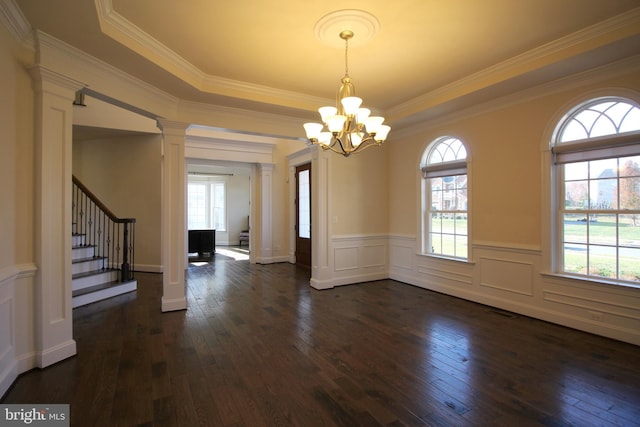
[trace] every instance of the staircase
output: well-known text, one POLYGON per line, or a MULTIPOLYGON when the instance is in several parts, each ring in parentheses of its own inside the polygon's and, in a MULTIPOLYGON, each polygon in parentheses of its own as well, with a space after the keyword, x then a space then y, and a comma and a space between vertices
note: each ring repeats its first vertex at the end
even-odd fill
POLYGON ((73 180, 72 267, 72 308, 78 307, 136 290, 137 282, 134 277, 133 262, 134 258, 135 218, 118 218, 92 193, 74 176, 73 180))
POLYGON ((74 233, 72 237, 72 307, 75 308, 136 290, 138 282, 134 279, 121 282, 119 278, 120 270, 106 267, 107 258, 96 254, 96 245, 86 245, 86 235, 74 233))

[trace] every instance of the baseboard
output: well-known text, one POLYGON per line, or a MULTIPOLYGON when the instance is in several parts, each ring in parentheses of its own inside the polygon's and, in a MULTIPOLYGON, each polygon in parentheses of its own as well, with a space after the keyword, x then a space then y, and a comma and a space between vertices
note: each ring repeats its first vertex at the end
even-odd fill
POLYGON ((75 340, 71 339, 59 345, 40 352, 36 352, 36 365, 40 368, 44 368, 51 365, 73 356, 77 354, 76 345, 75 340))
POLYGON ((163 296, 161 306, 161 311, 164 312, 184 310, 187 309, 186 298, 182 297, 183 298, 171 299, 165 299, 163 296))
POLYGON ((0 375, 0 400, 9 389, 13 383, 17 378, 18 374, 17 365, 17 361, 15 361, 4 370, 0 375))
POLYGON ((267 264, 278 263, 289 262, 290 260, 289 256, 287 255, 283 255, 285 256, 269 257, 260 257, 256 258, 256 263, 261 264, 267 264))
POLYGON ((158 273, 163 273, 163 266, 161 265, 136 264, 135 264, 134 268, 136 272, 137 271, 141 272, 158 273))

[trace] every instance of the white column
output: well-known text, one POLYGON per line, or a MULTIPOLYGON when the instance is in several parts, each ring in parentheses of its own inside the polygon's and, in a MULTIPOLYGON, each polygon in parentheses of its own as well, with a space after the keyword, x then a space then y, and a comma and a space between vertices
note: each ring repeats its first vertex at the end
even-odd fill
POLYGON ((72 103, 76 90, 82 87, 80 83, 60 75, 41 66, 36 66, 31 69, 35 93, 35 143, 34 148, 35 168, 34 231, 35 237, 34 252, 37 269, 35 280, 35 363, 40 369, 76 354, 76 344, 72 337, 72 273, 71 269, 72 201, 72 103))
POLYGON ((331 235, 330 209, 331 207, 329 190, 331 185, 331 161, 330 152, 317 148, 312 154, 312 210, 311 214, 312 228, 312 276, 310 280, 310 286, 316 289, 328 289, 333 287, 333 271, 331 235))
POLYGON ((259 237, 260 247, 259 254, 257 257, 257 263, 269 263, 273 262, 273 251, 272 220, 273 188, 273 164, 263 164, 258 165, 260 199, 260 210, 259 214, 260 226, 260 239, 259 237))
POLYGON ((186 131, 188 124, 159 119, 157 123, 163 134, 162 153, 162 204, 161 211, 163 282, 162 312, 186 309, 185 266, 185 243, 186 223, 185 219, 186 205, 186 188, 185 143, 186 131))

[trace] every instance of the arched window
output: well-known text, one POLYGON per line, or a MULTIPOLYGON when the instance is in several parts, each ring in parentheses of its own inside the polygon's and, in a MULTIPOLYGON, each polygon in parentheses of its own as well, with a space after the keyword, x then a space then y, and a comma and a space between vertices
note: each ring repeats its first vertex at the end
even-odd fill
POLYGON ((422 253, 464 259, 468 259, 468 211, 467 152, 463 143, 455 137, 446 136, 437 139, 425 150, 421 164, 423 180, 422 190, 422 253))
POLYGON ((554 260, 557 272, 616 282, 640 282, 640 109, 634 101, 618 98, 598 98, 581 105, 571 111, 557 126, 552 143, 552 152, 554 156, 555 178, 554 188, 558 199, 556 230, 557 252, 554 260))

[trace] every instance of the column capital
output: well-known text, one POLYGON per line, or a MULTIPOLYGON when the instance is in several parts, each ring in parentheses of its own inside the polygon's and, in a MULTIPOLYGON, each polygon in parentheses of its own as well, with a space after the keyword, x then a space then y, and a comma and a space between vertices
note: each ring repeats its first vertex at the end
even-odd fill
POLYGON ((191 124, 183 122, 166 119, 162 118, 157 118, 157 124, 158 128, 162 130, 163 135, 180 136, 186 136, 186 131, 191 124))

